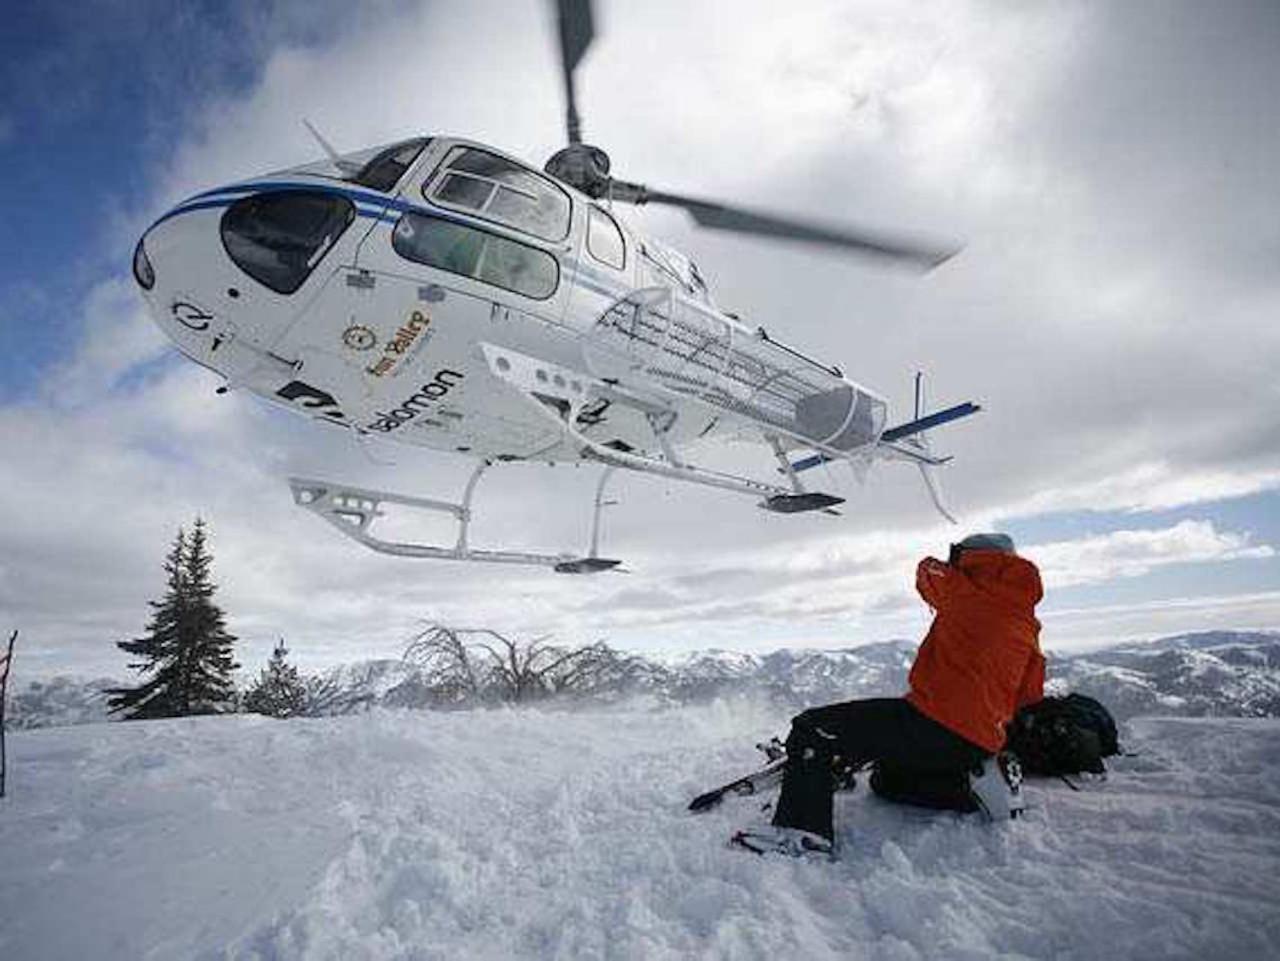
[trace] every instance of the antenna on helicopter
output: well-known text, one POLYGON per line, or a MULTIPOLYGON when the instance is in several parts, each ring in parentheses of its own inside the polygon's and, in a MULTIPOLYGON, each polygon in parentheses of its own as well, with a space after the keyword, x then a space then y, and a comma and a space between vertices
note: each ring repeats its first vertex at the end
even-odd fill
POLYGON ((959 253, 959 246, 931 244, 912 238, 856 228, 844 228, 680 195, 612 177, 610 158, 603 149, 581 141, 581 121, 577 106, 575 72, 595 36, 592 0, 555 0, 562 69, 567 105, 566 116, 568 144, 549 158, 544 167, 545 171, 594 198, 609 197, 612 201, 637 205, 660 204, 684 209, 701 227, 824 245, 929 271, 959 253))
POLYGON ((302 123, 317 142, 334 166, 343 173, 352 174, 358 173, 361 169, 361 165, 348 161, 343 160, 334 148, 306 118, 302 118, 302 123))

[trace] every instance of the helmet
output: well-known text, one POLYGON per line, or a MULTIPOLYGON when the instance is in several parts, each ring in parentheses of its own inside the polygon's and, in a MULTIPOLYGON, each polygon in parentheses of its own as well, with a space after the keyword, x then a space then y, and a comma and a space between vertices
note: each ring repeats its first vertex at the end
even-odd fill
POLYGON ((994 550, 1010 554, 1016 554, 1015 546, 1011 537, 1005 533, 977 533, 969 535, 959 542, 951 544, 948 562, 954 565, 965 550, 994 550))

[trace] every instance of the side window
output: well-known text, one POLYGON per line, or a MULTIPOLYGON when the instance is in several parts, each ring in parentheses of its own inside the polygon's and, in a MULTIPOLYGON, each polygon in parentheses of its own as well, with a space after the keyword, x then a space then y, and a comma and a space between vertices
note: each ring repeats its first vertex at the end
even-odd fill
POLYGON ((621 271, 625 265, 625 242, 621 231, 611 216, 593 205, 589 207, 589 219, 587 245, 589 251, 595 260, 621 271))
POLYGON ((406 259, 464 276, 542 301, 552 296, 558 286, 559 270, 557 260, 545 251, 456 222, 411 212, 403 215, 393 230, 392 241, 395 251, 406 259))
POLYGON ((567 193, 544 177, 510 160, 473 148, 457 148, 450 154, 442 168, 423 189, 424 197, 440 205, 466 211, 478 217, 508 226, 547 241, 561 241, 569 235, 570 201, 567 193))

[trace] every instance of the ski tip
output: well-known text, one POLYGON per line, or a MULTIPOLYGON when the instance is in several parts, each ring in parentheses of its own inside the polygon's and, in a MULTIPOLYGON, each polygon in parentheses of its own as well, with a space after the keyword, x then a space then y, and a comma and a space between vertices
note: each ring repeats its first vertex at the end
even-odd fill
POLYGON ((709 810, 717 805, 722 800, 722 794, 717 791, 713 791, 698 796, 689 804, 688 809, 690 812, 699 813, 709 810))

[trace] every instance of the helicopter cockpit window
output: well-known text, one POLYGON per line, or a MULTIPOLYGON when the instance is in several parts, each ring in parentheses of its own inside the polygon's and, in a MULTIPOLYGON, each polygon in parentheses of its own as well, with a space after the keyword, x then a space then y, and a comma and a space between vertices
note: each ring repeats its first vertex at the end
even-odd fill
POLYGON ((321 258, 355 218, 355 207, 349 199, 329 192, 291 190, 250 195, 233 203, 221 217, 220 231, 224 247, 234 263, 251 277, 277 293, 292 294, 303 284, 321 258))
POLYGON ((477 280, 535 299, 547 299, 556 291, 559 279, 559 267, 554 257, 542 250, 460 223, 411 212, 403 215, 394 228, 392 238, 393 247, 399 255, 410 260, 477 280))
POLYGON ((625 267, 625 244, 621 231, 611 216, 597 207, 590 205, 587 244, 588 250, 595 260, 619 270, 625 267))
POLYGON ((369 160, 352 178, 352 182, 378 191, 387 192, 392 190, 407 170, 415 161, 425 146, 429 142, 429 138, 419 138, 414 140, 386 148, 369 160))
POLYGON ((455 149, 448 157, 442 169, 424 189, 424 194, 435 203, 461 210, 549 241, 563 240, 569 232, 570 200, 565 192, 545 178, 514 162, 482 150, 464 147, 455 149))

